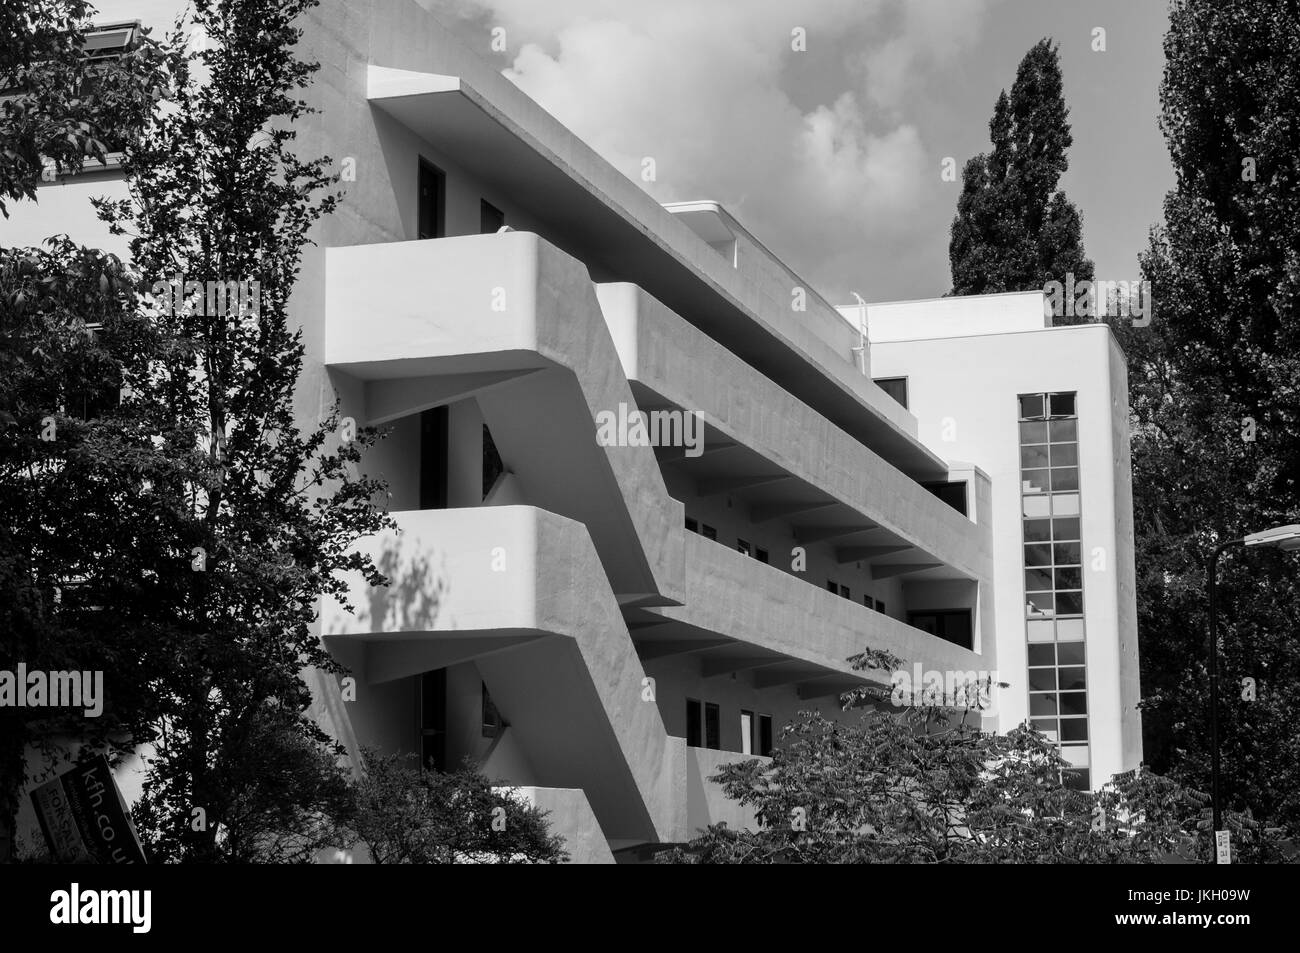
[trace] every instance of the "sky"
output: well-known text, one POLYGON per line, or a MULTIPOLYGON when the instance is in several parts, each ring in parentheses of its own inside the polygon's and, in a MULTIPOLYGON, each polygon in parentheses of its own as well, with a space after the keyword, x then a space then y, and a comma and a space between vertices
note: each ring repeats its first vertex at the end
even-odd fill
POLYGON ((769 248, 835 303, 849 302, 853 291, 872 302, 942 296, 950 287, 947 244, 965 160, 989 148, 988 121, 1000 89, 1011 87, 1020 58, 1039 38, 1050 37, 1059 45, 1074 141, 1061 187, 1082 212, 1084 245, 1100 279, 1130 280, 1174 178, 1158 122, 1166 0, 675 0, 418 0, 588 144, 662 202, 710 199, 721 202, 769 248), (642 182, 643 158, 654 157, 656 181, 642 182), (942 181, 946 157, 955 159, 958 181, 942 181), (793 50, 801 28, 806 49, 793 50))

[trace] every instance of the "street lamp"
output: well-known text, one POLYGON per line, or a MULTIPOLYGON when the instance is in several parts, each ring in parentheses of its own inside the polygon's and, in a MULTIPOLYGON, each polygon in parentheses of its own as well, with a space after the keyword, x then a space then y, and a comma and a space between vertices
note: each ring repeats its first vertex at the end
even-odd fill
MULTIPOLYGON (((1220 555, 1230 546, 1242 544, 1248 547, 1274 548, 1286 551, 1300 550, 1300 523, 1270 529, 1221 543, 1213 550, 1208 570, 1208 593, 1210 652, 1210 696, 1212 834, 1216 839, 1221 826, 1220 783, 1220 758, 1218 740, 1218 642, 1217 619, 1217 566, 1220 555)), ((1219 856, 1216 845, 1215 860, 1217 865, 1219 856)))

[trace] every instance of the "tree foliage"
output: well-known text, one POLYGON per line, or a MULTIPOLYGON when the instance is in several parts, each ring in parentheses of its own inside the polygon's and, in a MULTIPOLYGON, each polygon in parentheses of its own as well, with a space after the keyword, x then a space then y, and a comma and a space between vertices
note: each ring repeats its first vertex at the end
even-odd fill
MULTIPOLYGON (((27 750, 37 748, 48 765, 70 754, 63 742, 73 734, 94 745, 130 745, 148 737, 154 660, 139 647, 149 645, 148 604, 142 600, 142 575, 158 562, 159 542, 151 533, 153 515, 138 490, 156 465, 147 432, 132 410, 118 405, 117 395, 130 367, 137 373, 146 366, 153 346, 151 331, 135 312, 132 276, 117 258, 55 236, 42 248, 0 248, 0 669, 106 671, 108 707, 99 719, 55 708, 0 708, 0 861, 9 856, 14 817, 28 776, 27 750)), ((6 3, 0 4, 0 84, 9 94, 0 100, 0 208, 35 197, 45 157, 75 171, 87 154, 99 155, 108 129, 125 135, 138 126, 164 83, 159 47, 146 41, 115 62, 89 67, 83 62, 81 20, 88 8, 81 2, 6 3)))
MULTIPOLYGON (((729 797, 753 809, 759 822, 756 830, 734 830, 723 824, 712 825, 684 848, 659 855, 662 862, 693 863, 1133 863, 1209 859, 1208 798, 1144 770, 1119 776, 1099 792, 1078 791, 1062 782, 1063 762, 1055 745, 1027 726, 999 736, 962 724, 950 725, 942 715, 931 710, 904 714, 869 712, 837 722, 816 712, 802 712, 785 730, 770 760, 748 759, 725 765, 713 779, 729 797)), ((1294 859, 1280 831, 1266 829, 1251 816, 1232 814, 1228 819, 1240 861, 1294 859)))
POLYGON ((549 834, 545 812, 522 800, 511 789, 495 787, 471 762, 454 771, 440 772, 420 766, 414 756, 381 755, 367 751, 365 776, 352 787, 349 813, 341 819, 341 827, 352 835, 335 838, 341 843, 352 841, 364 845, 375 864, 477 863, 558 863, 568 860, 561 837, 549 834))
MULTIPOLYGON (((1261 0, 1176 0, 1166 38, 1161 122, 1177 178, 1165 201, 1163 224, 1153 232, 1141 265, 1153 292, 1153 320, 1148 328, 1115 327, 1129 358, 1129 392, 1134 421, 1133 470, 1146 755, 1157 769, 1203 790, 1209 783, 1206 572, 1215 545, 1275 525, 1300 522, 1300 175, 1295 146, 1300 140, 1300 8, 1261 0)), ((1229 549, 1219 568, 1222 702, 1219 720, 1225 801, 1294 828, 1300 821, 1300 738, 1293 715, 1300 704, 1299 566, 1294 554, 1229 549)))
POLYGON ((270 857, 267 845, 280 842, 296 857, 298 837, 317 812, 321 793, 309 783, 311 754, 342 755, 307 712, 312 698, 303 670, 340 671, 312 628, 321 598, 346 599, 348 573, 360 573, 371 585, 385 582, 368 557, 350 548, 354 541, 390 525, 381 507, 384 486, 358 472, 362 450, 376 435, 365 429, 353 436, 336 411, 317 421, 301 419, 294 407, 305 355, 301 332, 287 309, 312 225, 336 206, 328 157, 301 159, 295 152, 295 123, 310 111, 299 95, 317 67, 298 58, 296 21, 316 0, 194 0, 192 24, 208 39, 200 48, 185 45, 178 29, 168 49, 169 102, 147 124, 124 158, 131 197, 119 203, 100 202, 101 215, 131 235, 131 258, 142 292, 137 303, 158 340, 148 368, 128 374, 129 407, 142 418, 168 468, 142 487, 153 515, 150 529, 165 551, 145 575, 146 596, 167 613, 154 644, 171 664, 155 683, 158 731, 139 814, 152 849, 167 859, 203 862, 270 857), (278 778, 250 775, 243 764, 269 720, 296 758, 262 761, 278 778), (286 838, 270 838, 265 821, 276 817, 293 822, 286 838))
POLYGON ((47 160, 66 173, 80 171, 87 158, 102 160, 111 145, 120 142, 131 129, 138 128, 152 111, 160 94, 160 50, 147 40, 126 51, 121 59, 91 63, 82 55, 85 21, 93 9, 87 0, 0 0, 0 89, 10 95, 0 96, 0 214, 8 216, 8 202, 33 200, 47 160))
POLYGON ((1068 165, 1066 151, 1073 142, 1063 95, 1058 49, 1047 38, 1037 43, 1020 62, 1010 94, 1003 90, 996 102, 989 128, 993 150, 970 158, 963 171, 963 185, 949 240, 953 295, 963 295, 1040 289, 1051 280, 1065 282, 1068 272, 1078 281, 1093 278, 1093 264, 1083 253, 1080 213, 1057 186, 1068 165))

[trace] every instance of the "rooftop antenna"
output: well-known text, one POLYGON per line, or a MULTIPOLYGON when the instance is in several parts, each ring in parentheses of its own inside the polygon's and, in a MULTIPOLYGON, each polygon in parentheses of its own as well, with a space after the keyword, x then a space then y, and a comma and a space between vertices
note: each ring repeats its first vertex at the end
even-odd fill
POLYGON ((860 338, 859 345, 852 348, 852 352, 857 356, 860 372, 865 375, 867 371, 867 303, 857 292, 850 292, 857 301, 860 309, 859 330, 860 338))

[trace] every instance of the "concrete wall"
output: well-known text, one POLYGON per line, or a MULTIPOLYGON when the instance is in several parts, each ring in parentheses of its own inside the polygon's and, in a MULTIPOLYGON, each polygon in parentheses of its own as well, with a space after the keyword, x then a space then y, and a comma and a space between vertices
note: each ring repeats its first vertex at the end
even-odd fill
POLYGON ((1127 420, 1125 391, 1113 340, 1107 327, 1095 324, 1033 331, 878 343, 873 350, 877 376, 908 376, 912 409, 919 421, 921 438, 949 458, 974 462, 992 480, 994 607, 998 630, 997 659, 1000 676, 1012 686, 1001 694, 1000 726, 1005 730, 1028 717, 1017 394, 1038 391, 1076 391, 1079 422, 1081 518, 1090 739, 1094 785, 1136 765, 1140 757, 1139 724, 1134 708, 1136 692, 1136 622, 1132 585, 1134 560, 1127 469, 1127 420), (979 369, 980 387, 967 386, 973 369, 979 369))

